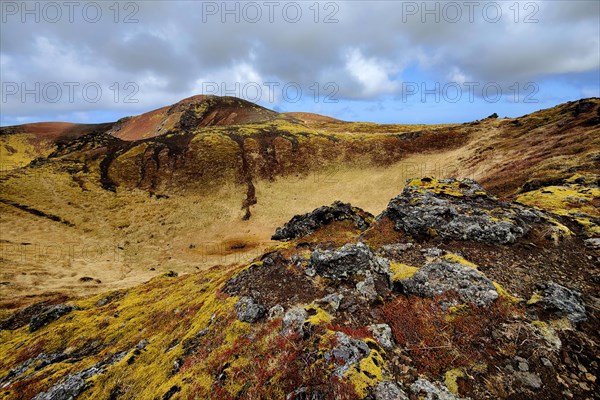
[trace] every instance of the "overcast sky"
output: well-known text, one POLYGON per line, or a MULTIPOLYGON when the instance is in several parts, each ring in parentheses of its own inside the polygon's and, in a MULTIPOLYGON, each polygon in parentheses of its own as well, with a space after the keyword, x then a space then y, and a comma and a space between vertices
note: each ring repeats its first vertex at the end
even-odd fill
POLYGON ((3 0, 0 39, 1 125, 41 121, 103 122, 145 112, 199 93, 235 95, 279 111, 311 111, 347 120, 407 123, 460 122, 483 118, 496 111, 501 116, 517 116, 568 101, 588 97, 600 97, 600 1, 443 1, 439 2, 383 1, 297 1, 218 2, 134 1, 12 2, 3 0))

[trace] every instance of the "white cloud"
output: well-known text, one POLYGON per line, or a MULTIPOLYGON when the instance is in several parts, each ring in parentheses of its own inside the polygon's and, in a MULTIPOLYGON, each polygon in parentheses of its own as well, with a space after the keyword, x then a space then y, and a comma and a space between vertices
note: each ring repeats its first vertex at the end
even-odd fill
POLYGON ((398 90, 398 83, 390 79, 390 75, 396 72, 396 69, 392 63, 372 57, 368 58, 364 57, 362 53, 359 49, 353 48, 347 54, 345 68, 347 71, 361 87, 359 92, 361 97, 372 97, 380 95, 393 93, 398 90))

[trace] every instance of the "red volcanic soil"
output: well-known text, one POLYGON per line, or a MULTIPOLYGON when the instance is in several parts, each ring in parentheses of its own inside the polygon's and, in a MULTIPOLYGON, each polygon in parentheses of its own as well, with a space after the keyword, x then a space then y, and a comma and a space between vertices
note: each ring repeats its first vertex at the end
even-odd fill
POLYGON ((185 99, 170 106, 163 107, 144 114, 128 118, 120 122, 110 134, 123 140, 132 141, 159 136, 175 129, 192 130, 196 128, 211 126, 223 126, 265 122, 283 116, 280 114, 244 100, 232 97, 221 97, 206 95, 197 95, 185 99))
POLYGON ((1 134, 22 133, 31 134, 40 139, 44 139, 53 142, 64 140, 74 139, 95 131, 105 131, 111 128, 114 123, 86 124, 82 124, 63 122, 42 122, 4 127, 0 130, 1 134))

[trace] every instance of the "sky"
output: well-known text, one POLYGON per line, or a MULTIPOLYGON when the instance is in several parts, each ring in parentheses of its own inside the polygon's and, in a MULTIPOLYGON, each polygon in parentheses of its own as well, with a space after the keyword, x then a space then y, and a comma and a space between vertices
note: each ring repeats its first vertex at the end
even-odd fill
POLYGON ((588 97, 600 97, 600 0, 496 1, 130 1, 51 1, 29 2, 1 0, 0 36, 1 126, 44 121, 105 122, 149 111, 200 93, 236 96, 281 112, 292 111, 314 112, 350 121, 369 121, 383 123, 456 123, 484 118, 495 112, 501 117, 515 117, 565 102, 588 97))

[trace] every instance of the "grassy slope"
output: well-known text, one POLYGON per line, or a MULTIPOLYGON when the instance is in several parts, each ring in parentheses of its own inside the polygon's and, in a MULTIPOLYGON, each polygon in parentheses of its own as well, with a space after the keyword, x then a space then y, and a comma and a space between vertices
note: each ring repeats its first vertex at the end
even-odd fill
MULTIPOLYGON (((578 166, 582 174, 594 173, 594 164, 589 161, 598 145, 598 125, 580 126, 579 121, 587 121, 597 113, 599 100, 592 100, 592 109, 574 117, 578 103, 564 105, 513 120, 489 120, 461 125, 431 126, 382 125, 311 120, 298 125, 285 118, 232 127, 217 126, 201 128, 192 135, 187 152, 179 158, 168 155, 167 149, 159 152, 160 168, 147 159, 145 179, 140 179, 140 158, 153 146, 179 140, 176 133, 138 144, 117 158, 109 169, 109 176, 123 186, 114 193, 100 188, 99 167, 103 149, 94 146, 85 151, 66 152, 52 162, 2 175, 2 199, 61 217, 75 226, 68 226, 1 203, 2 285, 0 289, 4 306, 13 307, 29 301, 24 295, 58 291, 79 295, 132 286, 168 270, 191 272, 218 264, 227 265, 250 260, 268 246, 274 229, 295 215, 336 200, 349 202, 375 214, 382 210, 390 199, 401 191, 406 179, 417 176, 467 177, 479 180, 501 195, 512 194, 532 177, 570 177, 569 167, 578 166), (233 133, 244 137, 245 154, 258 202, 250 208, 253 216, 247 221, 241 220, 245 213, 240 207, 248 193, 239 171, 240 148, 229 136, 233 133), (265 158, 264 143, 274 143, 276 161, 265 158), (263 135, 274 126, 278 129, 273 140, 263 135), (86 276, 101 280, 82 283, 78 279, 86 276), (298 149, 294 151, 288 139, 298 140, 298 149), (149 195, 149 191, 169 195, 161 198, 149 195), (158 183, 151 189, 153 179, 158 183)), ((10 134, 0 138, 12 140, 10 134)))

